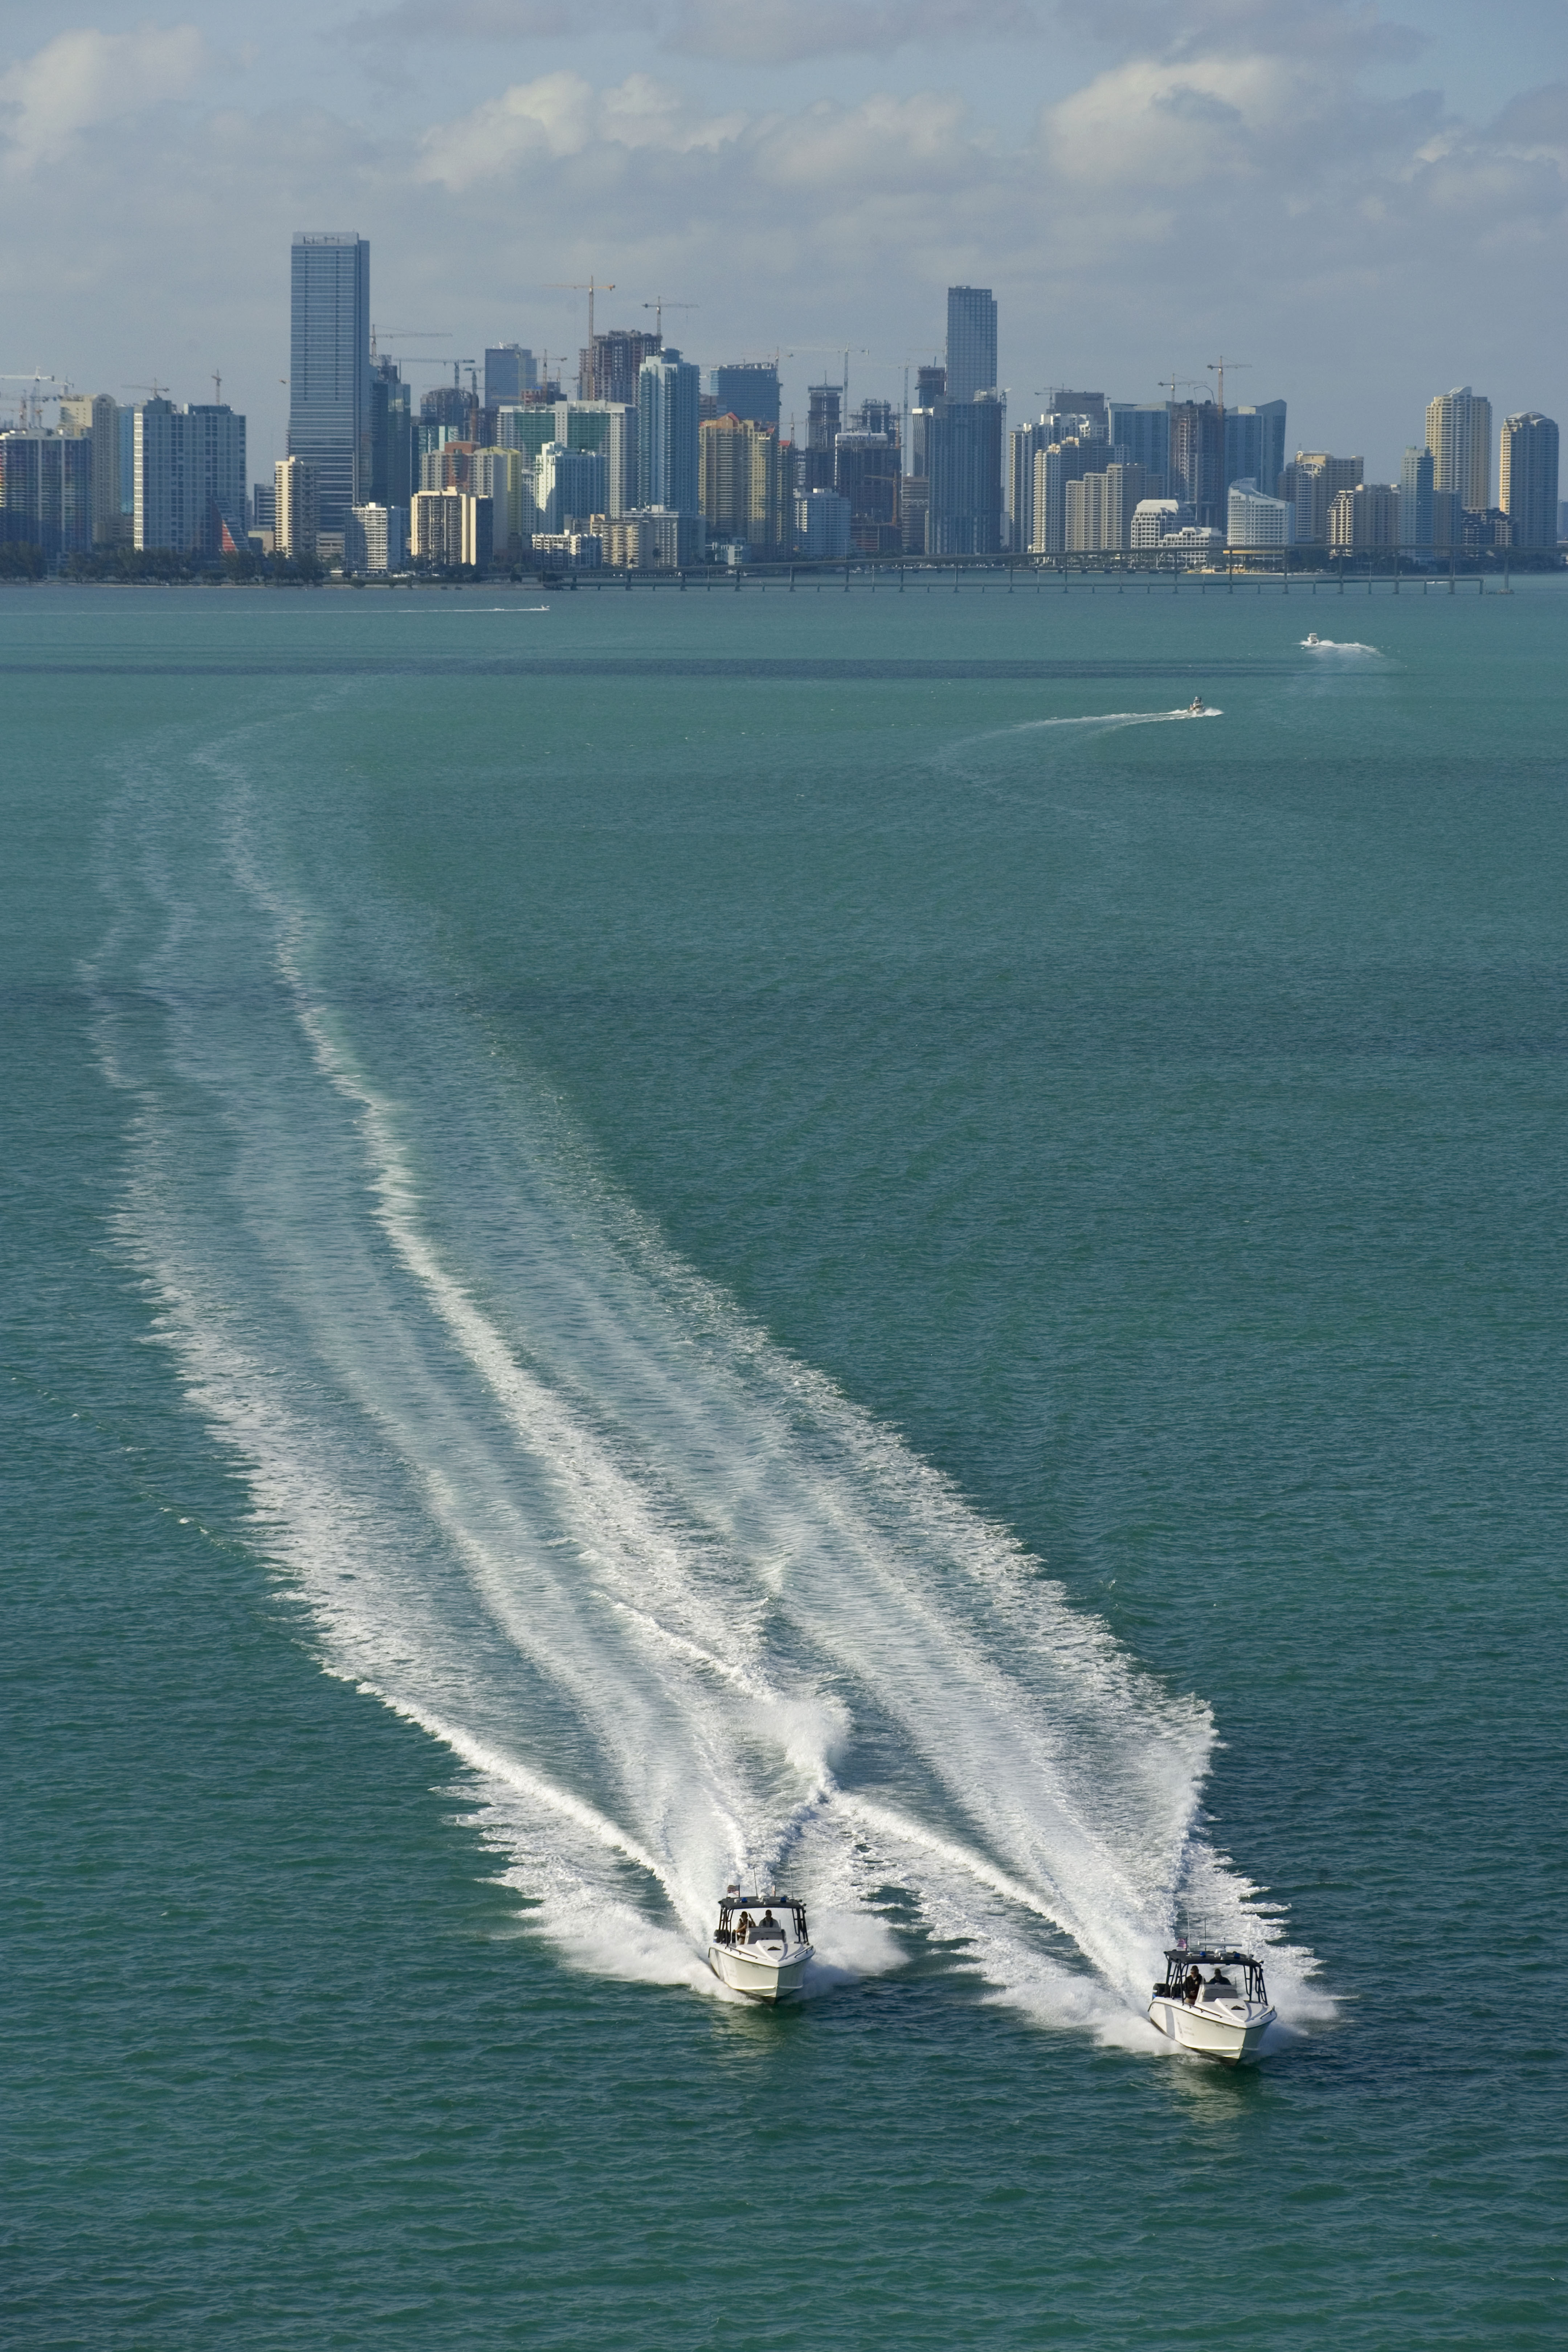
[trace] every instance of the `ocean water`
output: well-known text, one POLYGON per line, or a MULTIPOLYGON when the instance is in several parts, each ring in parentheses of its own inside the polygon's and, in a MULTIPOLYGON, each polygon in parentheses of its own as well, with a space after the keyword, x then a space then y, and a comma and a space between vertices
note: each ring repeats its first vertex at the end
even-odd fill
POLYGON ((4 591, 8 1874, 5 2339, 26 2347, 839 2347, 1549 2346, 1563 2341, 1562 1740, 1567 593, 1550 579, 1500 595, 1030 592, 297 594, 4 591), (1142 2008, 1179 1913, 1262 1945, 1281 2022, 1262 2063, 1233 2074, 1170 2053, 1142 2008), (716 1891, 748 1863, 805 1892, 821 1963, 798 2006, 764 2014, 723 1995, 702 1958, 716 1891))

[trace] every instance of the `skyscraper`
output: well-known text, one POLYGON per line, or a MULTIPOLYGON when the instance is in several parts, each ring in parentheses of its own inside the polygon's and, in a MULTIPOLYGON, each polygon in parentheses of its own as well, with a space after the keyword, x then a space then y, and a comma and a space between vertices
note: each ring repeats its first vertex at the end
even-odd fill
POLYGON ((299 233, 293 239, 291 257, 290 406, 288 452, 312 466, 318 478, 319 529, 334 533, 345 530, 350 509, 368 495, 372 478, 368 241, 352 233, 299 233))
POLYGON ((721 366, 715 371, 715 389, 720 417, 731 415, 742 422, 777 428, 780 421, 780 390, 777 368, 773 362, 749 362, 721 366))
POLYGON ((701 425, 702 509, 710 540, 744 542, 756 559, 770 559, 788 550, 790 494, 776 430, 731 414, 701 425))
POLYGON ((994 390, 997 384, 997 306, 990 289, 952 287, 948 289, 945 394, 949 402, 970 402, 979 394, 994 390))
POLYGON ((1463 509, 1484 510, 1490 505, 1490 449, 1491 413, 1489 401, 1465 386, 1436 397, 1427 404, 1426 441, 1434 457, 1434 486, 1436 490, 1457 493, 1463 509))
POLYGON ((1430 550, 1434 543, 1434 460, 1429 448, 1412 445, 1405 450, 1401 471, 1399 540, 1401 547, 1414 551, 1430 550))
POLYGON ((413 490, 413 425, 409 387, 403 382, 396 362, 384 355, 374 363, 370 381, 371 410, 371 474, 368 503, 406 510, 413 490))
POLYGON ((1507 417, 1502 426, 1500 499, 1512 527, 1512 544, 1518 547, 1536 549, 1555 547, 1558 537, 1559 433, 1556 422, 1533 411, 1507 417))
POLYGON ((531 352, 515 343, 486 348, 484 359, 484 404, 487 408, 522 402, 524 395, 537 386, 537 366, 531 352))
POLYGON ((661 335, 628 330, 612 330, 594 335, 588 352, 588 367, 580 369, 580 388, 583 398, 636 406, 638 399, 638 376, 643 361, 661 350, 661 335))
POLYGON ((133 544, 139 549, 215 554, 245 545, 247 501, 246 420, 225 404, 198 404, 181 409, 163 397, 154 397, 135 409, 133 433, 133 544))
POLYGON ((1224 529, 1226 520, 1224 462, 1220 413, 1214 400, 1173 404, 1171 409, 1171 450, 1169 487, 1173 494, 1193 508, 1196 527, 1224 529))
POLYGON ((1260 405, 1228 408, 1225 415, 1225 489, 1239 479, 1252 479, 1259 493, 1272 498, 1286 461, 1287 403, 1282 398, 1260 405))
POLYGON ((68 396, 60 400, 60 432, 89 439, 91 446, 92 508, 92 541, 100 547, 115 544, 121 538, 121 454, 120 411, 111 394, 68 396))
POLYGON ((804 493, 835 487, 835 454, 837 436, 842 428, 842 386, 836 383, 825 383, 808 387, 808 419, 806 446, 802 454, 797 488, 804 493))
POLYGON ((1109 440, 1128 448, 1130 461, 1142 465, 1154 488, 1150 496, 1164 497, 1170 477, 1171 411, 1168 402, 1154 404, 1111 403, 1108 408, 1109 440))
POLYGON ((1005 404, 994 390, 967 400, 945 399, 931 415, 928 434, 930 495, 927 525, 927 549, 933 555, 993 554, 1002 548, 1002 478, 1005 404))
POLYGON ((638 499, 642 507, 658 507, 693 519, 700 513, 700 376, 696 364, 683 360, 678 349, 668 347, 644 359, 637 378, 638 436, 638 499))

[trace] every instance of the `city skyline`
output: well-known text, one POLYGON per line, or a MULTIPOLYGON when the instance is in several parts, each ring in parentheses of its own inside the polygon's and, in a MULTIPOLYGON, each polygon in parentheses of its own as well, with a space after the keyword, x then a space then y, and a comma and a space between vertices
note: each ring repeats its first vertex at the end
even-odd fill
POLYGON ((1363 453, 1369 476, 1394 480, 1434 385, 1486 384, 1495 417, 1563 407, 1562 332, 1538 286, 1568 189, 1568 37, 1560 10, 1502 6, 1481 40, 1455 8, 1426 7, 1419 30, 1334 6, 1302 12, 1201 0, 1173 49, 1152 9, 1065 12, 983 6, 909 16, 916 38, 900 43, 874 8, 779 12, 606 8, 587 36, 550 34, 543 10, 500 0, 446 10, 434 45, 410 8, 284 4, 262 27, 216 0, 124 33, 116 9, 81 5, 47 38, 16 8, 4 15, 0 172, 27 232, 5 264, 9 369, 40 368, 88 393, 161 381, 182 401, 207 399, 211 376, 249 420, 254 475, 287 452, 288 398, 276 322, 288 307, 288 241, 302 226, 357 221, 377 247, 376 322, 448 334, 405 352, 459 359, 515 341, 576 369, 591 278, 615 281, 596 323, 637 330, 664 298, 669 338, 703 368, 782 352, 784 415, 805 428, 807 390, 848 348, 851 397, 900 398, 903 371, 942 354, 947 287, 989 286, 1002 313, 997 371, 1013 421, 1037 413, 1050 384, 1089 382, 1129 402, 1154 402, 1162 372, 1198 378, 1221 351, 1237 353, 1233 402, 1284 388, 1304 442, 1363 453))

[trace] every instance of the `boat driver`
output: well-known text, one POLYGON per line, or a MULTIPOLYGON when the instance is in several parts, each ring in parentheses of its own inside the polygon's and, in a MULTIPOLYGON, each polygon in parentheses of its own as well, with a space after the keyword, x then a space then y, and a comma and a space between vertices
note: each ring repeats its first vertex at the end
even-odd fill
POLYGON ((783 1940, 783 1932, 769 1908, 765 1914, 756 1931, 759 1938, 766 1938, 770 1937, 777 1940, 783 1940))
POLYGON ((1194 1964, 1189 1969, 1182 1987, 1183 1996, 1187 2005, 1194 2005, 1202 1989, 1201 1972, 1194 1964))

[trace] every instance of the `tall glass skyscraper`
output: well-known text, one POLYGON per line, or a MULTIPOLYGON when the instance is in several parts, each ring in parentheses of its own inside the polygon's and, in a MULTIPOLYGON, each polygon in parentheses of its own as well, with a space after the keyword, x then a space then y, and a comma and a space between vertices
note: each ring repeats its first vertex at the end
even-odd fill
POLYGON ((945 394, 949 403, 972 401, 977 394, 997 388, 997 305, 990 289, 952 286, 948 290, 945 394))
POLYGON ((351 507, 369 498, 372 480, 370 364, 369 242, 352 233, 300 233, 293 239, 291 259, 290 409, 287 449, 317 470, 320 530, 332 533, 345 530, 351 507))
POLYGON ((696 364, 684 361, 677 349, 669 347, 644 360, 638 373, 638 495, 641 505, 661 507, 684 515, 696 516, 700 510, 700 373, 696 364))

